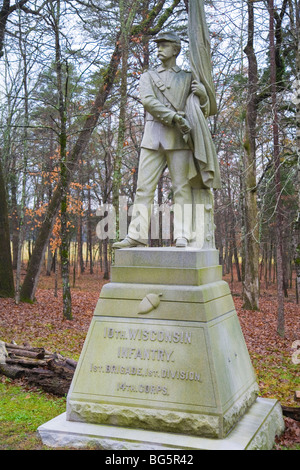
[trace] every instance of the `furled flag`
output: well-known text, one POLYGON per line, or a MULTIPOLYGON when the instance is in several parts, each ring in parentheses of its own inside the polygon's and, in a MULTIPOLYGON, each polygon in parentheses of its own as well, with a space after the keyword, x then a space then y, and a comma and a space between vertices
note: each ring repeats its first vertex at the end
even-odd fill
POLYGON ((189 0, 189 24, 188 29, 189 35, 190 57, 190 62, 193 78, 194 79, 203 83, 209 96, 210 106, 209 115, 213 115, 217 113, 217 108, 214 85, 212 78, 212 72, 211 53, 209 32, 207 26, 204 5, 204 0, 189 0))
POLYGON ((207 103, 201 104, 199 98, 192 94, 188 99, 186 109, 186 116, 192 127, 191 136, 193 141, 195 162, 202 179, 203 184, 208 188, 221 188, 219 164, 217 157, 215 148, 207 122, 206 117, 213 115, 217 113, 217 108, 214 84, 213 85, 210 43, 209 33, 206 21, 204 6, 204 0, 189 0, 189 24, 188 28, 189 36, 189 43, 190 63, 192 74, 192 79, 203 84, 207 94, 207 103))

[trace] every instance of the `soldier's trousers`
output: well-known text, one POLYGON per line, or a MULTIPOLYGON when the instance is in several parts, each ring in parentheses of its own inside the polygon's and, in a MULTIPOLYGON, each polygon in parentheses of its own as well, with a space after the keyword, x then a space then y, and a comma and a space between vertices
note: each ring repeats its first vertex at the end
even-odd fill
POLYGON ((155 150, 142 148, 140 158, 136 195, 132 212, 132 220, 129 227, 128 236, 132 239, 147 243, 152 204, 154 200, 155 191, 162 172, 167 164, 171 178, 174 200, 174 239, 184 237, 189 241, 192 236, 192 192, 188 177, 191 154, 191 150, 166 150, 162 148, 155 150))

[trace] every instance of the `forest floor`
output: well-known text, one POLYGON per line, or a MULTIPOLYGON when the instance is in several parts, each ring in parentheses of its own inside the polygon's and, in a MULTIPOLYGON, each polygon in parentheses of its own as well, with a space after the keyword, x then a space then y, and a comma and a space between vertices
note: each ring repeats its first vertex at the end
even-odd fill
MULTIPOLYGON (((92 275, 87 273, 78 277, 72 291, 73 320, 63 320, 61 290, 58 291, 58 297, 54 297, 54 277, 41 276, 35 304, 15 304, 14 299, 0 299, 0 340, 7 342, 14 341, 18 344, 28 343, 32 346, 43 347, 52 352, 58 352, 68 358, 78 360, 101 288, 105 282, 98 271, 92 275)), ((294 401, 295 390, 300 390, 300 364, 296 362, 295 348, 300 338, 300 306, 296 304, 295 293, 289 290, 289 297, 285 299, 285 338, 280 337, 277 333, 277 311, 276 286, 272 284, 266 289, 263 282, 261 288, 260 311, 250 311, 242 308, 241 283, 236 281, 232 282, 229 276, 223 278, 229 283, 245 339, 257 377, 262 397, 278 399, 283 406, 295 407, 300 405, 294 401)), ((44 449, 36 435, 35 429, 40 425, 65 411, 65 398, 58 398, 29 387, 21 380, 13 381, 0 375, 0 450, 12 449, 35 450, 44 449)), ((274 450, 286 449, 300 450, 300 422, 285 417, 286 431, 277 441, 274 450)))

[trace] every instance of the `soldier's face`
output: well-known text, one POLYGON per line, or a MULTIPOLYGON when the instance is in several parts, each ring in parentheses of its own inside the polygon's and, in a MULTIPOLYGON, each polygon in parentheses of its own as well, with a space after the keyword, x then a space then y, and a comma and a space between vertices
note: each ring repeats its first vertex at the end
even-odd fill
POLYGON ((165 41, 163 41, 158 43, 158 57, 162 62, 167 60, 177 55, 174 44, 171 42, 165 41))

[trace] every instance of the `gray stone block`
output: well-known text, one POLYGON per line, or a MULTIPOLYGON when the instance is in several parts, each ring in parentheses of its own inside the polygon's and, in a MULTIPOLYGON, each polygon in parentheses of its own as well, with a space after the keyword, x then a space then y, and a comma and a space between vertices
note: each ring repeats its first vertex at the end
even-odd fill
POLYGON ((214 439, 202 437, 198 437, 182 434, 167 433, 114 426, 100 425, 81 422, 71 422, 66 419, 66 412, 38 428, 38 434, 45 445, 54 448, 94 448, 103 450, 126 451, 144 450, 148 451, 155 450, 211 450, 215 451, 234 450, 272 450, 274 443, 275 437, 283 432, 284 426, 281 407, 277 400, 259 398, 224 439, 214 439))
POLYGON ((258 385, 235 309, 228 284, 222 280, 221 267, 214 264, 218 256, 216 250, 141 249, 119 250, 112 272, 112 282, 104 286, 100 295, 68 396, 66 417, 57 419, 65 431, 46 431, 47 425, 38 430, 45 441, 57 446, 61 435, 63 442, 91 442, 96 442, 103 448, 142 449, 144 444, 148 448, 238 448, 272 448, 275 434, 281 432, 283 424, 279 403, 257 399, 258 385), (243 433, 237 439, 237 429, 243 433), (254 419, 257 427, 251 428, 254 419))

